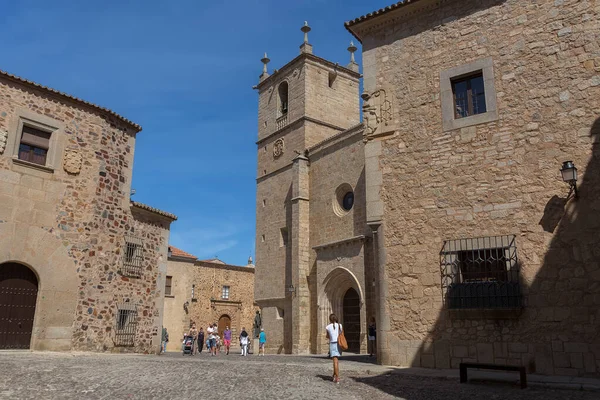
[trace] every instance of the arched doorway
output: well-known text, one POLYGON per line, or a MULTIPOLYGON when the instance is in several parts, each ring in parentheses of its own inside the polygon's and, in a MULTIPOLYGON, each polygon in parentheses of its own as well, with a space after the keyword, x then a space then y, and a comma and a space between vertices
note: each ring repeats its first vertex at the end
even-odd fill
POLYGON ((223 338, 223 333, 226 327, 229 327, 231 330, 231 320, 229 316, 225 314, 219 318, 218 325, 218 333, 221 338, 223 338))
POLYGON ((351 288, 346 291, 343 300, 343 320, 342 322, 344 333, 348 343, 348 352, 360 352, 360 330, 361 326, 360 321, 360 298, 355 289, 351 288))
POLYGON ((30 348, 36 304, 38 288, 38 279, 32 270, 22 264, 14 263, 5 263, 0 265, 0 349, 28 349, 30 348))
MULTIPOLYGON (((327 275, 318 289, 320 293, 318 302, 319 322, 319 329, 322 331, 329 322, 329 315, 332 313, 336 314, 344 327, 345 335, 349 345, 348 351, 360 353, 362 351, 366 351, 366 319, 364 299, 364 294, 360 283, 358 279, 349 269, 342 267, 336 267, 327 275)), ((328 352, 328 342, 319 336, 317 338, 317 351, 323 354, 328 352)))

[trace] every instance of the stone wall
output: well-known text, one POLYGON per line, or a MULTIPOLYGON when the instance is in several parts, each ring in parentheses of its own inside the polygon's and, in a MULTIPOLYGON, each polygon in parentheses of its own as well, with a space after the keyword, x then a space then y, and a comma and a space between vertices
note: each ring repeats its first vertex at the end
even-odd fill
POLYGON ((389 287, 385 312, 390 320, 381 358, 384 363, 442 368, 457 367, 462 360, 526 365, 530 371, 546 374, 598 376, 600 369, 600 344, 598 340, 600 269, 598 262, 600 181, 598 155, 600 95, 600 6, 591 1, 489 1, 419 1, 380 18, 379 26, 364 27, 365 90, 371 92, 381 87, 392 88, 395 105, 403 105, 394 110, 395 133, 383 139, 378 157, 383 179, 380 196, 384 203, 386 281, 389 287), (445 308, 440 283, 440 251, 445 239, 515 234, 525 303, 522 314, 511 319, 498 319, 483 315, 472 318, 455 317, 445 308), (492 59, 498 118, 494 121, 447 131, 443 127, 440 77, 445 70, 487 58, 492 59), (566 199, 569 187, 561 179, 559 170, 564 160, 573 160, 580 170, 579 199, 566 199))
MULTIPOLYGON (((254 268, 250 266, 241 267, 212 262, 177 259, 169 259, 167 275, 172 277, 172 295, 165 298, 165 325, 169 331, 170 341, 168 345, 168 351, 181 351, 181 343, 184 333, 188 332, 191 325, 194 322, 199 330, 201 326, 205 331, 209 324, 218 323, 220 318, 224 315, 230 316, 233 338, 237 338, 243 327, 251 334, 255 313, 258 309, 254 304, 254 268), (222 299, 222 286, 230 286, 229 299, 222 299), (192 285, 194 285, 194 298, 191 297, 192 285), (187 312, 182 306, 188 301, 187 312)), ((237 340, 232 340, 232 347, 238 347, 237 340)))
POLYGON ((129 199, 136 132, 141 128, 111 114, 58 94, 10 78, 0 77, 0 130, 8 133, 6 146, 0 158, 0 261, 22 262, 39 276, 39 289, 32 341, 32 348, 42 350, 66 350, 71 349, 100 351, 115 350, 150 352, 158 349, 157 332, 161 324, 162 310, 161 257, 166 261, 169 223, 174 219, 140 210, 132 212, 129 199), (47 167, 41 167, 17 160, 18 134, 23 123, 40 125, 52 130, 47 167), (127 302, 138 306, 138 326, 133 347, 115 349, 114 334, 118 303, 127 302), (123 256, 125 234, 136 235, 144 242, 144 267, 141 278, 128 278, 119 274, 123 256))

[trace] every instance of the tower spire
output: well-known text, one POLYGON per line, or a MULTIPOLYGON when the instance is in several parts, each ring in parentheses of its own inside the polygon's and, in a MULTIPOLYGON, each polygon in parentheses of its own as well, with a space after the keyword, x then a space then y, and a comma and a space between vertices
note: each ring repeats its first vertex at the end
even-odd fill
POLYGON ((357 48, 351 40, 350 45, 347 49, 350 53, 351 57, 350 58, 350 62, 347 67, 347 68, 357 72, 359 71, 359 67, 355 60, 355 56, 354 53, 356 52, 357 48))
POLYGON ((267 65, 270 61, 271 60, 267 57, 267 53, 265 51, 264 56, 261 60, 261 61, 263 64, 263 70, 261 75, 260 76, 260 80, 261 82, 269 76, 268 70, 267 69, 267 65))
POLYGON ((309 44, 308 39, 308 34, 311 30, 310 26, 309 26, 307 21, 304 21, 304 24, 301 28, 301 30, 304 34, 304 39, 303 43, 300 47, 300 53, 305 53, 312 54, 312 45, 309 44))

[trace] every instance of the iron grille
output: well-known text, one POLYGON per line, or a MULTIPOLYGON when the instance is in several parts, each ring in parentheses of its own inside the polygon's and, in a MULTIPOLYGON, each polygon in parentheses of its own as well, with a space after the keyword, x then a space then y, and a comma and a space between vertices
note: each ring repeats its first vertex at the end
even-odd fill
POLYGON ((440 254, 440 263, 443 299, 448 309, 508 309, 519 308, 523 305, 519 281, 519 266, 517 256, 515 235, 472 238, 445 241, 440 254))
POLYGON ((125 246, 123 256, 123 263, 121 271, 123 275, 134 277, 141 277, 142 273, 143 255, 143 241, 136 237, 126 236, 125 241, 125 246))
POLYGON ((115 345, 120 346, 133 346, 135 342, 135 338, 137 327, 137 309, 135 305, 127 303, 118 306, 118 313, 116 318, 115 337, 115 345))

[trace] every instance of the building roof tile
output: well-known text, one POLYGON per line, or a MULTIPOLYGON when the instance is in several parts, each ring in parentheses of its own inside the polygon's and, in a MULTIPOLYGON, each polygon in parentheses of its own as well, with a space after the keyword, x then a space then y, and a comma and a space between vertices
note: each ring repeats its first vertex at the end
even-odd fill
POLYGON ((141 126, 131 121, 109 109, 100 106, 68 94, 23 78, 9 73, 0 69, 0 77, 4 77, 9 79, 26 85, 32 87, 46 91, 58 96, 91 108, 98 111, 108 114, 115 117, 136 130, 136 132, 143 130, 141 126))
POLYGON ((169 245, 169 249, 171 252, 171 256, 173 257, 184 258, 188 258, 192 260, 197 260, 196 256, 186 252, 172 245, 169 245))
POLYGON ((355 25, 380 16, 388 13, 399 8, 406 6, 420 0, 402 0, 398 2, 391 5, 361 16, 352 20, 344 22, 344 25, 349 32, 355 36, 359 41, 361 40, 350 28, 355 25))
POLYGON ((177 216, 171 213, 158 209, 142 203, 131 200, 131 205, 138 208, 158 214, 173 220, 173 221, 177 220, 177 216))

